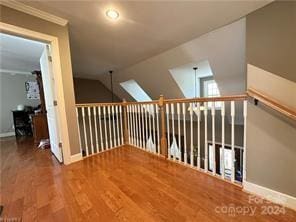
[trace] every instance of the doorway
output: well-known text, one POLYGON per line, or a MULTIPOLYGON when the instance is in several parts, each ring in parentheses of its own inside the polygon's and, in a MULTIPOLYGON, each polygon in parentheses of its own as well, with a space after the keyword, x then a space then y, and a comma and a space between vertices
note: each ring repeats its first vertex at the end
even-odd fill
MULTIPOLYGON (((9 126, 4 126, 4 133, 12 126, 17 137, 24 136, 33 136, 36 143, 44 142, 47 138, 52 153, 60 163, 63 162, 63 157, 60 127, 58 119, 59 117, 57 90, 53 66, 51 51, 51 44, 44 42, 4 33, 0 33, 1 39, 1 62, 0 67, 1 75, 6 76, 2 79, 7 79, 6 86, 1 88, 8 90, 8 93, 3 91, 1 97, 1 107, 6 107, 10 112, 1 108, 1 119, 13 119, 12 124, 8 121, 9 126), (18 84, 14 86, 15 80, 22 81, 27 78, 23 85, 24 92, 18 84), (36 82, 30 75, 36 75, 36 82), (14 76, 13 78, 7 78, 7 75, 14 76), (9 82, 12 86, 7 86, 9 82), (27 77, 23 78, 24 74, 27 77), (9 118, 10 113, 12 118, 9 118), (8 117, 2 117, 4 115, 8 117)), ((1 131, 3 126, 1 125, 1 131)))

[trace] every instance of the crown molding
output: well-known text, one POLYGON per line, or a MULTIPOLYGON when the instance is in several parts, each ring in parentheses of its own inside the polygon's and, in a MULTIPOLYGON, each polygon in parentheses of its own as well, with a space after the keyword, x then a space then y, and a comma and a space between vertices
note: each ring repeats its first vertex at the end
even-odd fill
POLYGON ((32 73, 30 72, 15 70, 5 69, 1 69, 0 67, 0 73, 15 75, 17 74, 24 75, 32 75, 32 73))
POLYGON ((10 1, 0 1, 0 4, 5 6, 22 12, 33 16, 38 17, 42 19, 59 25, 64 26, 68 24, 68 20, 62 18, 51 14, 40 10, 27 5, 17 1, 12 0, 10 1))

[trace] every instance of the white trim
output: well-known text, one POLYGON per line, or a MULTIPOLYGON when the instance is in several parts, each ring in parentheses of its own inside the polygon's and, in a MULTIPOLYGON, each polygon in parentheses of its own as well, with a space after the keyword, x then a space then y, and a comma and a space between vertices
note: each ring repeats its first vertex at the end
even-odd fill
POLYGON ((32 75, 32 74, 31 72, 21 71, 15 70, 5 69, 1 69, 0 67, 0 73, 15 75, 17 74, 24 75, 32 75))
POLYGON ((5 137, 15 136, 15 132, 13 130, 12 132, 0 133, 0 138, 5 137))
POLYGON ((51 45, 52 60, 54 76, 56 83, 57 98, 59 102, 58 112, 59 114, 58 118, 59 120, 59 133, 61 133, 61 140, 63 144, 63 149, 62 147, 63 155, 63 161, 65 165, 70 164, 71 162, 70 145, 68 127, 67 119, 66 117, 67 115, 65 107, 64 92, 64 88, 62 78, 62 74, 60 57, 59 42, 57 37, 50 35, 34 31, 20 27, 1 22, 0 23, 0 28, 1 32, 7 32, 13 35, 17 35, 26 38, 48 43, 51 45))
POLYGON ((82 160, 83 158, 81 153, 78 153, 74 155, 71 155, 70 160, 71 158, 71 163, 72 163, 82 160))
POLYGON ((0 5, 1 4, 5 6, 22 12, 33 16, 38 17, 42 19, 59 25, 64 26, 68 24, 68 20, 65 19, 54 15, 40 10, 32 7, 20 2, 13 0, 9 0, 11 1, 0 1, 0 5))
POLYGON ((291 196, 262 186, 246 181, 243 184, 243 190, 247 192, 255 194, 264 198, 265 199, 281 205, 292 209, 296 210, 296 197, 291 196))

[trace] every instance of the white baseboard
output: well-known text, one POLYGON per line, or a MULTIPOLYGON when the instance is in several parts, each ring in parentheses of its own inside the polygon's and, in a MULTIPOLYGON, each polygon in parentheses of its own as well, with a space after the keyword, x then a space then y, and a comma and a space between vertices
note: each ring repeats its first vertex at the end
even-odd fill
POLYGON ((243 189, 247 192, 258 195, 267 200, 295 210, 296 210, 296 197, 291 196, 274 190, 255 184, 247 181, 245 181, 243 185, 243 189))
POLYGON ((12 132, 0 133, 0 138, 5 137, 15 136, 15 132, 14 131, 12 132))
POLYGON ((79 154, 71 155, 71 163, 73 163, 79 161, 83 159, 82 156, 82 154, 81 153, 77 153, 79 154))

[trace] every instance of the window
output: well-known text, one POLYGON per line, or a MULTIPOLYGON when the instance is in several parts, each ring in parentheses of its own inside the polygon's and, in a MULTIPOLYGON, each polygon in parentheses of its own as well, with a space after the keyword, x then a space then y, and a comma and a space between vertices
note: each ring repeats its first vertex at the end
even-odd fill
POLYGON ((220 96, 219 90, 216 82, 213 79, 211 80, 204 81, 204 96, 207 97, 215 97, 220 96))
MULTIPOLYGON (((220 95, 220 93, 217 84, 214 79, 210 78, 210 79, 207 78, 206 80, 202 80, 203 84, 203 96, 206 97, 219 97, 220 95)), ((221 102, 215 102, 215 107, 217 108, 221 108, 221 102)), ((208 102, 208 107, 212 107, 213 102, 208 102)))
POLYGON ((202 60, 204 61, 195 62, 187 64, 170 69, 169 70, 173 79, 174 79, 179 88, 182 92, 185 98, 189 98, 200 97, 201 95, 200 91, 201 86, 200 83, 200 79, 213 76, 213 74, 208 60, 202 60), (197 71, 196 72, 196 76, 193 67, 198 67, 197 71))
POLYGON ((126 81, 119 84, 134 98, 137 102, 149 101, 153 101, 152 100, 149 96, 140 86, 135 80, 130 80, 126 81))

